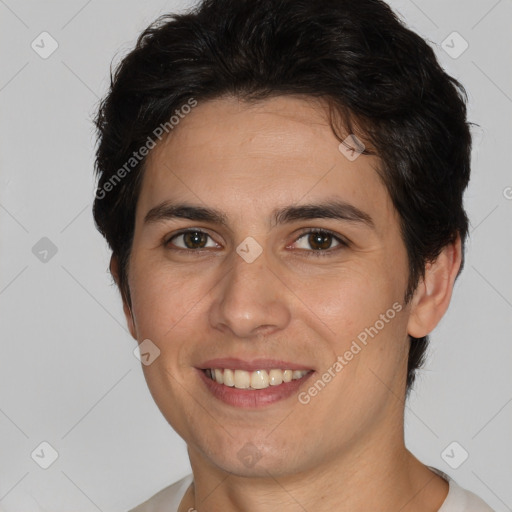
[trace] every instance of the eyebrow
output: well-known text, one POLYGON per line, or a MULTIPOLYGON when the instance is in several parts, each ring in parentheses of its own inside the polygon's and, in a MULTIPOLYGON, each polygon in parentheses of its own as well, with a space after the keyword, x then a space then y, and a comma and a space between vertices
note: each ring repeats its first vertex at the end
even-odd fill
MULTIPOLYGON (((323 218, 333 219, 358 223, 375 230, 375 225, 370 215, 351 204, 337 199, 315 204, 291 205, 283 208, 274 210, 272 217, 272 225, 285 224, 300 220, 309 220, 323 218)), ((218 224, 228 228, 228 219, 224 213, 215 209, 183 203, 178 204, 170 201, 166 201, 149 210, 144 219, 144 224, 154 223, 179 218, 218 224)))

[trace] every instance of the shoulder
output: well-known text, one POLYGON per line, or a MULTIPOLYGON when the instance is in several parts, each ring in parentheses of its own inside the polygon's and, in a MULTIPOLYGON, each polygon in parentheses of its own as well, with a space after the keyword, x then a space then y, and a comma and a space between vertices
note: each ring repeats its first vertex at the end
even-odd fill
POLYGON ((475 494, 470 491, 463 488, 455 482, 452 478, 438 470, 432 469, 446 480, 449 482, 449 490, 446 498, 438 512, 494 512, 484 501, 475 494))
POLYGON ((166 487, 144 502, 129 511, 130 512, 176 512, 181 501, 186 491, 193 480, 193 475, 189 474, 180 480, 166 487))

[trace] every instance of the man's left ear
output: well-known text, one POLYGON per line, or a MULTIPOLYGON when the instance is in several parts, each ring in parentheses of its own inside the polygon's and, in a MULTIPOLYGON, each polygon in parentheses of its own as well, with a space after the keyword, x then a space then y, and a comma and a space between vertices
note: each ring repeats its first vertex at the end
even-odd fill
POLYGON ((410 316, 408 323, 408 334, 416 338, 424 337, 436 327, 448 308, 451 299, 454 283, 461 264, 462 256, 460 235, 456 240, 443 248, 437 259, 433 262, 426 265, 424 279, 420 280, 411 302, 410 316))

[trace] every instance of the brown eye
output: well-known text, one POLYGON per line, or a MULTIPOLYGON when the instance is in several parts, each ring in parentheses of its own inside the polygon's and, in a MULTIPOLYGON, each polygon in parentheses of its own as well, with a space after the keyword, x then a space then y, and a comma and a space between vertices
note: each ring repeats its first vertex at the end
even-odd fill
POLYGON ((183 232, 176 235, 169 239, 166 245, 174 245, 180 249, 193 250, 202 249, 208 247, 215 247, 216 245, 214 242, 213 245, 207 246, 208 241, 211 237, 206 233, 202 231, 198 230, 188 230, 183 232))
POLYGON ((322 230, 311 230, 302 234, 295 243, 296 248, 303 250, 308 253, 314 255, 326 255, 335 252, 336 250, 344 247, 348 247, 349 244, 339 237, 328 231, 322 230))
POLYGON ((187 248, 192 249, 201 248, 205 247, 207 241, 208 235, 202 232, 196 231, 191 231, 184 234, 183 237, 184 242, 187 248))
POLYGON ((333 238, 333 236, 328 233, 319 232, 315 233, 310 233, 308 236, 308 242, 314 250, 325 250, 330 248, 333 238))

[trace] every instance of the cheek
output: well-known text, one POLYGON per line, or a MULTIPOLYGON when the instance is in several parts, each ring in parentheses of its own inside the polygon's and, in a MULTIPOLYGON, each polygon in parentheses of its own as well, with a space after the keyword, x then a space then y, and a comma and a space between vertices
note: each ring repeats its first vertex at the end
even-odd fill
POLYGON ((165 288, 160 280, 155 279, 155 275, 150 272, 140 273, 135 269, 132 275, 130 285, 132 300, 132 308, 135 320, 137 331, 138 340, 148 338, 154 340, 161 337, 162 331, 167 323, 168 328, 172 326, 174 322, 174 318, 168 316, 167 311, 169 307, 167 303, 172 300, 172 294, 166 292, 165 288))
POLYGON ((185 317, 191 313, 202 298, 206 295, 209 288, 207 280, 203 278, 198 279, 197 275, 177 270, 165 265, 160 262, 157 264, 142 255, 132 259, 130 267, 130 287, 132 298, 133 311, 136 321, 139 337, 154 337, 166 342, 166 339, 185 317))
POLYGON ((132 294, 132 303, 139 343, 147 338, 158 347, 159 355, 148 365, 142 365, 146 382, 155 402, 163 414, 178 432, 186 433, 186 398, 182 390, 187 388, 186 380, 190 378, 189 340, 197 338, 193 333, 196 323, 194 319, 201 304, 200 298, 205 296, 209 287, 202 285, 202 280, 175 272, 138 255, 132 259, 130 267, 130 287, 132 294))
POLYGON ((312 305, 313 316, 304 309, 304 315, 310 317, 309 322, 315 323, 312 328, 317 330, 322 324, 328 326, 328 330, 322 329, 327 334, 320 342, 323 346, 323 363, 327 369, 332 366, 340 355, 348 362, 343 364, 342 378, 337 379, 338 386, 347 387, 373 387, 375 376, 369 371, 370 367, 385 380, 392 379, 396 368, 403 365, 406 335, 406 316, 403 312, 405 307, 402 301, 406 283, 406 274, 397 263, 394 267, 382 259, 363 266, 352 265, 323 280, 318 286, 308 286, 309 294, 304 302, 312 305))
POLYGON ((391 276, 382 274, 383 269, 370 266, 361 267, 353 266, 326 277, 320 282, 303 288, 307 294, 307 302, 313 306, 312 310, 318 314, 318 318, 326 323, 336 337, 343 340, 356 335, 361 329, 374 323, 379 319, 379 315, 392 307, 393 302, 400 300, 399 287, 395 285, 391 276))

